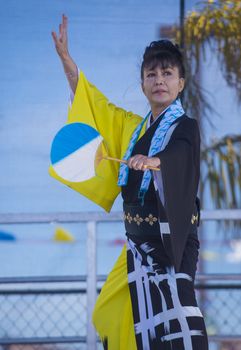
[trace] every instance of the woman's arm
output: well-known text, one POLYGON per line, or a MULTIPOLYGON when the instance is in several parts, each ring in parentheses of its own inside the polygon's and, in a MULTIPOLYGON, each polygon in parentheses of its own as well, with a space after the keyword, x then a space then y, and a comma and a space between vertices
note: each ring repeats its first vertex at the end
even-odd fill
POLYGON ((195 212, 195 200, 197 195, 200 172, 200 135, 197 121, 188 117, 184 117, 177 126, 174 131, 166 148, 155 155, 161 162, 161 170, 164 199, 164 205, 170 228, 171 238, 171 249, 167 246, 168 254, 176 267, 176 271, 179 271, 182 263, 184 251, 187 243, 188 235, 193 224, 191 220, 192 216, 195 212))
POLYGON ((136 126, 140 123, 142 119, 141 117, 116 106, 109 101, 102 92, 101 92, 92 84, 87 80, 83 72, 79 72, 75 63, 68 52, 67 27, 67 17, 63 14, 62 22, 59 26, 59 35, 52 31, 52 36, 55 44, 56 50, 60 58, 64 68, 65 73, 74 96, 68 115, 68 122, 81 122, 90 125, 98 131, 104 139, 106 147, 108 151, 108 155, 114 157, 119 158, 124 154, 129 142, 129 140, 136 126))
POLYGON ((71 57, 68 51, 68 42, 67 31, 68 19, 64 14, 62 17, 62 22, 59 26, 59 35, 57 35, 54 31, 51 33, 54 41, 56 50, 60 58, 68 81, 72 91, 75 95, 76 88, 78 83, 78 70, 77 66, 74 61, 71 57))

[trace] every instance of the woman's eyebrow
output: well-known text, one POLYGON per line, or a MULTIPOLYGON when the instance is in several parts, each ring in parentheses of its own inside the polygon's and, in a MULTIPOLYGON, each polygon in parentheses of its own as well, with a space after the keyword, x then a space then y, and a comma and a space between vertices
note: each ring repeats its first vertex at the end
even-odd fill
POLYGON ((174 70, 174 67, 170 66, 166 67, 161 69, 164 70, 168 70, 169 69, 174 70))

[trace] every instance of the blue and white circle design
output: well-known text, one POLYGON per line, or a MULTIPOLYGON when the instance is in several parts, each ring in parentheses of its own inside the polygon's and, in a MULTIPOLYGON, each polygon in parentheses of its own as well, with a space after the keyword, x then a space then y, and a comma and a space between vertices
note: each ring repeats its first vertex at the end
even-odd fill
POLYGON ((95 129, 88 125, 83 123, 72 123, 64 126, 56 135, 52 144, 50 157, 52 165, 56 173, 62 178, 71 182, 80 182, 85 181, 95 176, 95 158, 98 147, 103 140, 102 136, 95 129))

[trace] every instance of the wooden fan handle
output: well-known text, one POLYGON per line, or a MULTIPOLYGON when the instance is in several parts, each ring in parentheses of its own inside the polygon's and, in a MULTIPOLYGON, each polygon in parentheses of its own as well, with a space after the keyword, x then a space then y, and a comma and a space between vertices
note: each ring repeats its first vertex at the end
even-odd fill
MULTIPOLYGON (((125 160, 120 159, 112 157, 107 156, 105 157, 104 158, 104 159, 116 161, 122 163, 127 164, 127 161, 125 160)), ((147 166, 147 170, 148 169, 156 171, 158 171, 161 169, 157 167, 147 166)))

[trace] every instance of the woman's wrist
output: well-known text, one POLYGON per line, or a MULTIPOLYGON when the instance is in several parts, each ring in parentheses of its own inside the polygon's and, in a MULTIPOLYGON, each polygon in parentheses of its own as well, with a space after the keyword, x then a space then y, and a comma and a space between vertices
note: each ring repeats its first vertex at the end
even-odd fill
POLYGON ((152 157, 150 158, 152 163, 151 165, 155 167, 159 167, 161 164, 160 158, 153 156, 155 157, 152 157))
POLYGON ((77 66, 71 57, 69 55, 64 58, 62 58, 62 61, 65 73, 67 77, 67 78, 74 79, 74 78, 78 79, 78 70, 77 66))
POLYGON ((64 53, 63 52, 60 56, 60 58, 63 64, 69 63, 74 61, 73 60, 68 52, 64 53))
POLYGON ((64 61, 62 61, 66 77, 72 90, 73 94, 75 94, 76 88, 78 83, 79 73, 77 65, 75 63, 70 56, 64 61))

